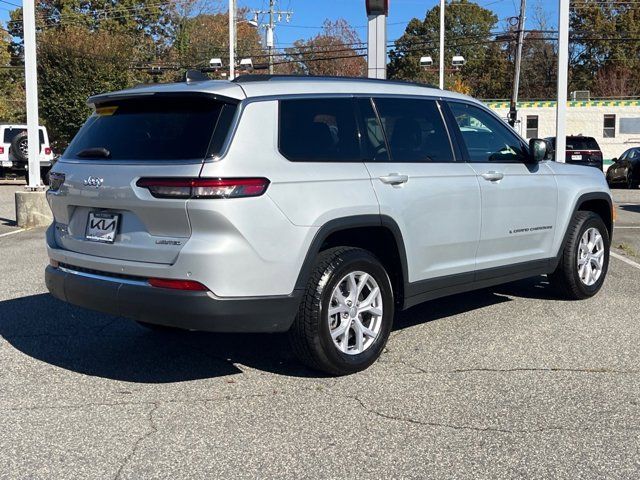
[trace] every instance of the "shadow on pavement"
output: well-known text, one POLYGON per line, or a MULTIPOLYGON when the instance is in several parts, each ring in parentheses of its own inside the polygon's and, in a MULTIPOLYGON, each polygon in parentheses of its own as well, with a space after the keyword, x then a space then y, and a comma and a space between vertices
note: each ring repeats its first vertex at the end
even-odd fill
MULTIPOLYGON (((219 334, 177 331, 157 332, 146 329, 129 320, 97 313, 71 306, 55 299, 47 294, 42 294, 0 302, 0 336, 16 349, 33 358, 66 369, 88 375, 139 383, 170 383, 237 374, 242 371, 233 364, 241 364, 249 367, 282 375, 312 377, 319 374, 302 366, 292 355, 285 334, 219 334)), ((492 289, 462 294, 425 303, 398 314, 395 329, 402 329, 512 300, 506 295, 530 298, 551 298, 552 294, 545 285, 546 277, 535 278, 492 289)))
POLYGON ((0 224, 6 226, 17 226, 17 222, 15 220, 7 218, 1 217, 0 218, 0 224))
POLYGON ((621 210, 637 213, 640 213, 640 204, 625 204, 623 205, 618 205, 618 208, 621 210))

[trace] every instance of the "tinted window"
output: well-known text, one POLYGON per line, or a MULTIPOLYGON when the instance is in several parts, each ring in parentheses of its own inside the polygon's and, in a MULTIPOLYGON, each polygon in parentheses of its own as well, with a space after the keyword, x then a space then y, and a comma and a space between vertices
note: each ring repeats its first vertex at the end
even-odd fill
POLYGON ((350 98, 330 99, 308 99, 286 100, 280 101, 279 147, 282 154, 291 161, 333 161, 344 162, 362 161, 360 151, 354 101, 350 98))
MULTIPOLYGON (((4 135, 3 142, 6 143, 11 143, 16 135, 23 132, 26 132, 27 130, 23 128, 15 128, 11 129, 7 127, 4 131, 4 135)), ((39 130, 39 140, 41 144, 44 144, 44 134, 42 130, 39 130)))
POLYGON ((361 116, 362 142, 366 160, 380 161, 384 162, 389 160, 386 142, 384 132, 379 122, 376 114, 369 98, 357 99, 361 116))
POLYGON ((507 125, 489 113, 480 108, 466 104, 451 102, 450 107, 455 118, 469 155, 470 161, 475 162, 525 162, 528 157, 525 147, 516 134, 511 131, 507 125))
POLYGON ((566 150, 600 150, 599 146, 595 139, 591 137, 567 137, 566 146, 566 150))
MULTIPOLYGON (((75 157, 79 151, 91 148, 106 148, 110 153, 110 158, 114 160, 158 160, 201 159, 219 152, 208 150, 224 103, 202 96, 173 96, 169 97, 155 96, 151 98, 129 100, 99 105, 94 113, 83 126, 65 152, 64 157, 75 157)), ((228 122, 224 125, 219 125, 226 137, 229 126, 228 122)), ((233 105, 225 108, 234 109, 233 105)))
POLYGON ((387 98, 376 98, 375 102, 386 136, 389 145, 392 161, 397 162, 452 162, 454 159, 449 138, 442 117, 435 101, 430 100, 387 98))

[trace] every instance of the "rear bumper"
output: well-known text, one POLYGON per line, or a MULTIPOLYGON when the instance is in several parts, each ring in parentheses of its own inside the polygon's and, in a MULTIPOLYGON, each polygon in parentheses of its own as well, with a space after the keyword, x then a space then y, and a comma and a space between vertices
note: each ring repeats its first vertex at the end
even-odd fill
POLYGON ((227 298, 219 298, 208 292, 183 291, 153 287, 142 281, 104 277, 48 266, 45 271, 45 281, 50 293, 55 297, 71 304, 105 313, 127 317, 143 322, 186 329, 216 332, 282 332, 289 329, 295 317, 301 297, 301 291, 296 291, 287 296, 227 298))

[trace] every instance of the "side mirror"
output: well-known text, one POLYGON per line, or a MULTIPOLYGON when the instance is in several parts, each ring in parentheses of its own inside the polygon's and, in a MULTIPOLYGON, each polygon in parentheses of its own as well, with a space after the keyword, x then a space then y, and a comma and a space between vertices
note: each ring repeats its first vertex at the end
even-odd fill
POLYGON ((613 158, 612 161, 612 163, 616 163, 618 162, 618 158, 613 158))
POLYGON ((530 151, 530 159, 531 163, 538 163, 544 160, 547 155, 547 141, 540 139, 531 139, 529 143, 530 151))

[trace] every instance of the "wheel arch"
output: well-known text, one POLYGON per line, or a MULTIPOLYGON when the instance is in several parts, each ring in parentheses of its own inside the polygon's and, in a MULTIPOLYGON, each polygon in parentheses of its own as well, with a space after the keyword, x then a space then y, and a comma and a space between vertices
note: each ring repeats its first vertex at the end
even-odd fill
POLYGON ((370 251, 382 262, 390 277, 393 287, 396 304, 403 305, 405 286, 408 280, 408 276, 406 251, 400 228, 392 218, 384 215, 359 215, 333 219, 324 224, 317 232, 307 252, 295 285, 295 289, 304 289, 307 285, 317 256, 321 251, 338 246, 350 246, 362 248, 370 251))
POLYGON ((580 195, 575 204, 565 230, 562 242, 555 259, 554 270, 560 260, 568 240, 571 224, 571 220, 578 211, 590 211, 600 216, 605 224, 608 231, 610 242, 613 236, 613 203, 610 195, 605 192, 591 192, 580 195))

